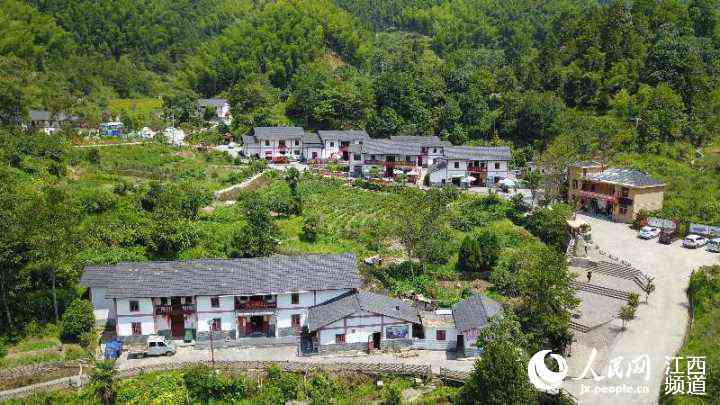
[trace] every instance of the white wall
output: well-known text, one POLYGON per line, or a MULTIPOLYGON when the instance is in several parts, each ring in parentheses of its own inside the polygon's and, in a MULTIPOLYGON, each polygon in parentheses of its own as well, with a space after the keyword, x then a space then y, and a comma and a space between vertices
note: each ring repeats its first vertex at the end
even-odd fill
POLYGON ((144 316, 122 316, 118 317, 118 321, 117 326, 119 336, 132 336, 132 323, 137 322, 141 322, 141 327, 142 335, 156 334, 154 316, 144 316))
POLYGON ((127 315, 131 315, 135 316, 140 315, 148 315, 152 316, 154 314, 154 310, 151 298, 138 298, 128 299, 122 298, 117 300, 117 316, 127 315), (139 311, 135 312, 130 312, 130 301, 138 301, 139 305, 139 311))
POLYGON ((277 328, 288 328, 292 327, 292 321, 291 316, 295 314, 299 314, 301 319, 299 320, 301 321, 300 325, 304 327, 307 317, 307 309, 292 309, 288 310, 277 310, 277 328))
POLYGON ((221 330, 228 331, 236 330, 236 322, 234 306, 234 296, 223 296, 219 297, 219 308, 212 308, 210 302, 212 297, 206 296, 199 296, 196 298, 197 324, 197 332, 208 332, 214 318, 221 318, 221 330))

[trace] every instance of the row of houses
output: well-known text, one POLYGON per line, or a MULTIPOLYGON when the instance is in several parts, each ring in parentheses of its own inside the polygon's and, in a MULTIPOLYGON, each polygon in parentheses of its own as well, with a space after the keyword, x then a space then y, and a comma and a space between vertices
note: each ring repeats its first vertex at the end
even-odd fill
POLYGON ((349 173, 355 177, 377 177, 395 178, 402 175, 412 182, 428 177, 428 184, 440 186, 447 184, 479 186, 492 185, 509 176, 509 163, 512 157, 510 147, 488 147, 456 146, 435 136, 392 136, 388 139, 373 139, 363 130, 340 130, 308 132, 299 127, 256 127, 251 134, 242 137, 243 142, 242 151, 245 156, 252 156, 273 161, 293 159, 315 162, 331 161, 349 164, 349 173))
POLYGON ((501 305, 487 297, 475 295, 448 309, 431 311, 409 302, 363 290, 355 256, 351 254, 311 254, 305 255, 241 259, 211 259, 203 260, 125 263, 109 266, 89 266, 85 270, 80 283, 88 289, 97 319, 110 326, 118 339, 126 341, 139 340, 155 334, 202 343, 212 338, 220 344, 297 344, 305 352, 324 352, 341 350, 398 347, 413 347, 437 350, 454 350, 467 355, 477 355, 476 341, 478 334, 491 317, 502 313, 501 305))

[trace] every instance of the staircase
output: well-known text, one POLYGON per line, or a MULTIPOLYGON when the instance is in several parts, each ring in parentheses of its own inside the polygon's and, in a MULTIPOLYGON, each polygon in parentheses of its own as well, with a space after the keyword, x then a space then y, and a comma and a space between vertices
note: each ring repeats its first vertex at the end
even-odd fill
POLYGON ((591 271, 618 278, 631 280, 644 291, 648 292, 648 286, 652 280, 651 278, 639 270, 627 265, 613 262, 605 261, 596 262, 587 260, 582 260, 572 259, 572 265, 590 270, 591 271))
POLYGON ((574 289, 578 291, 582 291, 614 298, 623 300, 627 301, 630 293, 623 291, 609 288, 587 283, 578 282, 572 281, 571 285, 574 289))
POLYGON ((592 329, 591 328, 585 325, 572 321, 570 321, 569 325, 572 330, 582 333, 586 333, 590 331, 592 329))

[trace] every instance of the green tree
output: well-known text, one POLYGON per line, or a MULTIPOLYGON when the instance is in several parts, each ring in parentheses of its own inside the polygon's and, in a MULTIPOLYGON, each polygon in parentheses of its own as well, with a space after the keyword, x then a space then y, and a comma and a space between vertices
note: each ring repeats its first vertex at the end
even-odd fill
POLYGON ((458 266, 461 271, 473 273, 476 272, 486 272, 492 270, 498 258, 501 248, 499 240, 492 230, 486 228, 482 228, 466 236, 463 240, 458 253, 458 266))
POLYGON ((527 377, 527 366, 529 359, 523 346, 522 333, 519 326, 515 320, 511 318, 507 320, 496 319, 491 321, 491 325, 484 329, 478 344, 482 349, 482 355, 476 362, 473 370, 460 391, 460 402, 466 404, 525 404, 534 403, 537 399, 537 394, 527 377))
POLYGON ((532 201, 532 206, 534 206, 536 198, 536 193, 538 189, 541 185, 543 180, 542 176, 538 170, 529 170, 525 177, 525 182, 526 180, 531 193, 532 201))
POLYGON ((276 226, 271 217, 270 212, 266 204, 256 195, 251 194, 245 197, 241 204, 241 211, 245 222, 235 231, 231 237, 228 249, 228 255, 232 257, 250 257, 267 256, 273 254, 277 247, 277 241, 278 231, 276 226))
POLYGON ((95 322, 92 305, 90 302, 82 299, 76 299, 71 303, 63 314, 61 321, 61 336, 64 340, 72 342, 79 342, 82 335, 91 332, 94 326, 95 322))
POLYGON ((636 314, 636 307, 629 305, 625 305, 620 308, 619 317, 622 321, 622 329, 625 330, 627 322, 629 322, 635 318, 636 314))

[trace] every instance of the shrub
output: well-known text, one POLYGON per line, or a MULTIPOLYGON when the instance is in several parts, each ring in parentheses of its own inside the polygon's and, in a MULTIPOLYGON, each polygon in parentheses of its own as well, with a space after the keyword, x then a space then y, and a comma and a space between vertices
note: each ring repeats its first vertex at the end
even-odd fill
POLYGON ((98 149, 96 148, 92 148, 88 149, 86 157, 87 161, 93 164, 99 164, 100 162, 100 153, 98 149))
POLYGON ((109 210, 115 207, 117 203, 117 197, 112 193, 103 189, 100 189, 95 191, 90 192, 82 198, 82 207, 85 212, 89 214, 98 214, 109 210))
POLYGON ((251 382, 246 377, 242 376, 235 378, 231 378, 224 374, 218 372, 209 367, 200 365, 202 366, 193 366, 184 370, 183 375, 183 379, 189 395, 192 400, 198 400, 205 403, 211 400, 228 401, 245 399, 252 393, 253 387, 251 382))
POLYGON ((306 217, 305 216, 302 228, 302 236, 303 240, 310 242, 315 242, 320 232, 320 221, 318 216, 314 215, 310 215, 306 217))
POLYGON ((95 320, 91 303, 85 300, 79 299, 75 299, 68 307, 62 317, 61 322, 61 338, 66 341, 73 342, 79 342, 82 335, 91 331, 93 328, 95 320))
POLYGON ((460 247, 458 254, 458 266, 461 271, 466 272, 483 272, 490 271, 498 260, 498 253, 501 247, 498 239, 494 232, 488 229, 481 229, 465 237, 460 247))
POLYGON ((639 295, 640 294, 634 293, 629 293, 628 296, 628 305, 634 308, 638 307, 640 302, 639 295))

